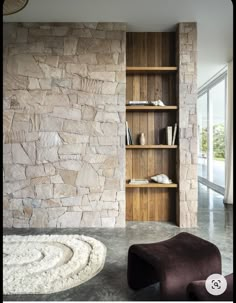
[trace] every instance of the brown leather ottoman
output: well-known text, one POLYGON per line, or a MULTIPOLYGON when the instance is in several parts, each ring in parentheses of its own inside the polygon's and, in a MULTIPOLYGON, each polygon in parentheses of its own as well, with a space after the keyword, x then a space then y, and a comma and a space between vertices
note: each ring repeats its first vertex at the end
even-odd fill
POLYGON ((233 301, 233 273, 229 274, 230 275, 225 276, 226 282, 227 280, 227 287, 224 293, 220 295, 212 295, 208 293, 205 287, 205 280, 195 281, 191 282, 188 286, 187 288, 187 292, 189 300, 194 301, 233 301))
POLYGON ((135 244, 130 247, 128 253, 128 264, 127 277, 130 288, 137 290, 145 287, 157 282, 160 282, 160 295, 162 300, 188 300, 186 289, 189 283, 196 280, 205 280, 210 274, 217 273, 221 274, 221 257, 219 249, 213 244, 192 234, 186 232, 182 232, 172 238, 158 243, 142 244, 135 244))

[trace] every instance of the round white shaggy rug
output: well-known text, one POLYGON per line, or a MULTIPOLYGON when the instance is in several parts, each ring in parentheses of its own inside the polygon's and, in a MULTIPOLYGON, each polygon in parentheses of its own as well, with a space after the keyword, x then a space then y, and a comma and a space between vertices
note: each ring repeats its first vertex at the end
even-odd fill
POLYGON ((45 294, 52 293, 68 289, 79 285, 95 276, 103 268, 106 256, 106 247, 99 241, 91 237, 74 235, 46 235, 26 236, 8 235, 3 237, 3 294, 45 294))

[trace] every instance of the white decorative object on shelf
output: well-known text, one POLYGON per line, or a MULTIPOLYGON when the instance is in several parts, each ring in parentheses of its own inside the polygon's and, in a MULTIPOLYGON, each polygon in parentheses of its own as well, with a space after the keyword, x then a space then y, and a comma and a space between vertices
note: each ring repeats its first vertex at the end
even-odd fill
POLYGON ((167 145, 172 145, 172 126, 167 126, 166 129, 166 138, 167 140, 166 141, 167 145))
POLYGON ((167 184, 173 183, 171 179, 168 179, 170 178, 166 175, 164 174, 161 174, 151 177, 151 181, 152 180, 158 183, 167 184))
POLYGON ((146 179, 131 179, 129 182, 129 184, 147 184, 150 182, 146 179))
POLYGON ((156 101, 150 101, 151 104, 155 106, 164 106, 166 105, 162 102, 164 101, 161 101, 160 99, 156 101))

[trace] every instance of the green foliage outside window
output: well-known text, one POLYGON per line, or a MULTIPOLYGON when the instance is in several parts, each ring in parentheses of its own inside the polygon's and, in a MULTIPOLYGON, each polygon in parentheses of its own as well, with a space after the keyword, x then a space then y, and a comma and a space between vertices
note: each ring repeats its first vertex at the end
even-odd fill
MULTIPOLYGON (((213 126, 213 147, 214 159, 218 158, 223 159, 225 158, 225 140, 224 125, 222 124, 218 124, 213 126)), ((200 134, 200 145, 202 153, 206 156, 208 147, 207 142, 207 128, 203 128, 201 133, 200 134)))

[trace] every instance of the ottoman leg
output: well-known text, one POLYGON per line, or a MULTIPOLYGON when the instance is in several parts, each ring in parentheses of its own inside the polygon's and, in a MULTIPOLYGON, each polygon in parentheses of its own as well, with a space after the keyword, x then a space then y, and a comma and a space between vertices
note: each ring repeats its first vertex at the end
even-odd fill
POLYGON ((137 290, 158 282, 159 282, 158 277, 156 271, 153 266, 148 263, 143 259, 136 254, 136 253, 129 250, 128 255, 128 264, 127 275, 128 283, 129 287, 135 290, 137 290))

